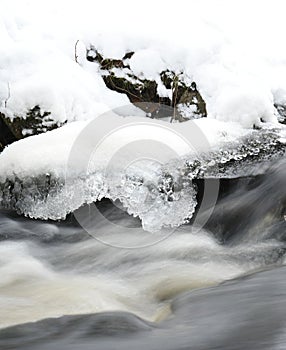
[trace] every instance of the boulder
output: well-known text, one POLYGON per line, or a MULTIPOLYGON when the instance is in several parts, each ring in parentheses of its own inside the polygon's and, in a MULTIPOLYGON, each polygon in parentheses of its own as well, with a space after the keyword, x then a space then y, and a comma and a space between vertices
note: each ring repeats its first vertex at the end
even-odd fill
POLYGON ((25 118, 16 116, 12 119, 8 117, 3 113, 0 113, 0 153, 4 148, 4 147, 12 143, 25 137, 38 134, 57 128, 58 126, 54 121, 49 118, 50 112, 42 111, 40 107, 37 105, 27 111, 25 118))
POLYGON ((135 52, 127 52, 122 59, 104 58, 93 45, 87 49, 87 60, 91 62, 97 62, 100 68, 102 77, 105 83, 108 88, 117 92, 126 94, 130 101, 145 111, 152 118, 170 117, 171 121, 176 120, 180 122, 188 120, 207 116, 206 104, 199 91, 195 82, 189 84, 185 82, 185 76, 184 72, 176 73, 173 71, 167 70, 160 72, 160 78, 162 83, 169 92, 170 97, 160 96, 158 92, 158 83, 154 80, 146 79, 135 75, 128 62, 135 52), (170 115, 171 108, 164 108, 166 105, 174 109, 170 115))

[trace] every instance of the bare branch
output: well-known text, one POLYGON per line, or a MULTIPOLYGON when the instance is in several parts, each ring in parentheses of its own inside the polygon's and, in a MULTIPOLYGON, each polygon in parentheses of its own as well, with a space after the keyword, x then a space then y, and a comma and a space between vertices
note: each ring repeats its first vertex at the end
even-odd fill
POLYGON ((77 46, 79 42, 79 40, 77 40, 75 44, 74 52, 75 62, 79 64, 78 59, 77 50, 77 46))
POLYGON ((173 79, 172 90, 172 98, 173 116, 171 118, 170 123, 174 122, 173 121, 173 120, 177 120, 176 109, 177 100, 178 86, 178 75, 175 74, 173 79))

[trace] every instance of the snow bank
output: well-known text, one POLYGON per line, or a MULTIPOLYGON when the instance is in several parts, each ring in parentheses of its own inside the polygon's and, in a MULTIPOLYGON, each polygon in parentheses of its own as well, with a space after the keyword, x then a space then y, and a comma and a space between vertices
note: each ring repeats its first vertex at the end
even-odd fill
POLYGON ((85 54, 86 47, 92 43, 105 57, 122 58, 125 53, 132 50, 137 53, 130 59, 130 65, 136 74, 157 80, 159 72, 168 68, 178 72, 183 70, 188 78, 195 81, 206 103, 209 117, 225 121, 235 121, 246 127, 252 127, 253 123, 259 124, 261 120, 273 123, 278 122, 273 104, 286 99, 286 50, 283 45, 286 26, 283 16, 285 5, 284 1, 221 1, 193 1, 187 0, 176 3, 169 1, 146 1, 138 7, 130 0, 121 3, 114 1, 109 2, 107 7, 104 3, 84 0, 80 2, 63 1, 3 0, 1 4, 0 25, 0 99, 4 112, 12 118, 15 115, 24 117, 27 110, 38 104, 45 110, 51 112, 51 118, 58 122, 90 119, 107 110, 127 103, 126 96, 108 90, 101 79, 97 65, 86 61, 85 54))

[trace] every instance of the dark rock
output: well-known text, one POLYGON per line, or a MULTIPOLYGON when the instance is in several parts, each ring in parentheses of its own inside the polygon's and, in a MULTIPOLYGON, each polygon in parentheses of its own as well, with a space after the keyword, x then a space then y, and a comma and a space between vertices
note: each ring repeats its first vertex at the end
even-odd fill
POLYGON ((283 124, 286 124, 286 106, 281 104, 274 104, 274 106, 276 109, 279 115, 278 116, 278 121, 283 124))
POLYGON ((17 139, 17 140, 22 138, 26 136, 34 135, 51 130, 57 128, 57 124, 49 118, 50 112, 42 111, 38 105, 28 110, 25 118, 15 116, 12 121, 8 118, 5 118, 5 121, 8 126, 17 139))
POLYGON ((50 112, 42 111, 39 105, 34 106, 34 107, 27 111, 25 118, 16 116, 12 120, 6 116, 2 113, 0 113, 0 153, 4 148, 4 147, 12 143, 25 137, 42 133, 57 128, 58 126, 56 122, 49 118, 50 112))
POLYGON ((134 54, 134 52, 127 52, 122 59, 105 58, 97 51, 95 47, 91 46, 87 51, 87 60, 98 63, 102 72, 102 77, 105 83, 108 88, 117 92, 126 94, 130 101, 149 114, 151 118, 156 118, 171 117, 171 120, 185 121, 191 119, 203 117, 207 116, 206 104, 198 90, 194 81, 189 85, 184 82, 184 75, 182 71, 179 75, 169 69, 160 73, 160 77, 163 84, 166 88, 171 91, 172 98, 159 96, 157 91, 158 85, 156 81, 146 79, 136 76, 130 67, 128 61, 134 54), (117 69, 124 70, 124 77, 118 75, 117 69), (167 106, 172 108, 163 108, 167 106), (189 110, 190 114, 185 112, 189 110))
POLYGON ((4 114, 0 113, 0 153, 4 148, 6 146, 12 143, 17 140, 17 139, 10 129, 6 122, 5 123, 5 118, 4 114))

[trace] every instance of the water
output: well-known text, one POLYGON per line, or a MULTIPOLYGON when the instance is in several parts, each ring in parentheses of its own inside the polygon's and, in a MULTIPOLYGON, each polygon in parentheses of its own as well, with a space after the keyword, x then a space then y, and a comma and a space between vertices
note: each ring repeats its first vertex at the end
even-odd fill
POLYGON ((212 215, 204 229, 196 232, 192 224, 183 225, 156 245, 148 245, 154 234, 143 231, 138 221, 107 200, 98 203, 98 207, 103 216, 96 221, 95 238, 91 237, 78 226, 71 215, 65 222, 42 222, 20 217, 10 211, 1 210, 0 227, 0 328, 0 349, 123 349, 129 348, 145 349, 286 349, 285 328, 286 318, 284 314, 286 299, 284 258, 285 250, 285 211, 286 190, 284 185, 286 172, 285 162, 281 161, 273 165, 265 175, 229 180, 222 180, 219 200, 212 215), (129 245, 148 246, 138 249, 122 249, 101 243, 99 239, 129 245), (107 225, 103 217, 108 218, 114 225, 107 225))

